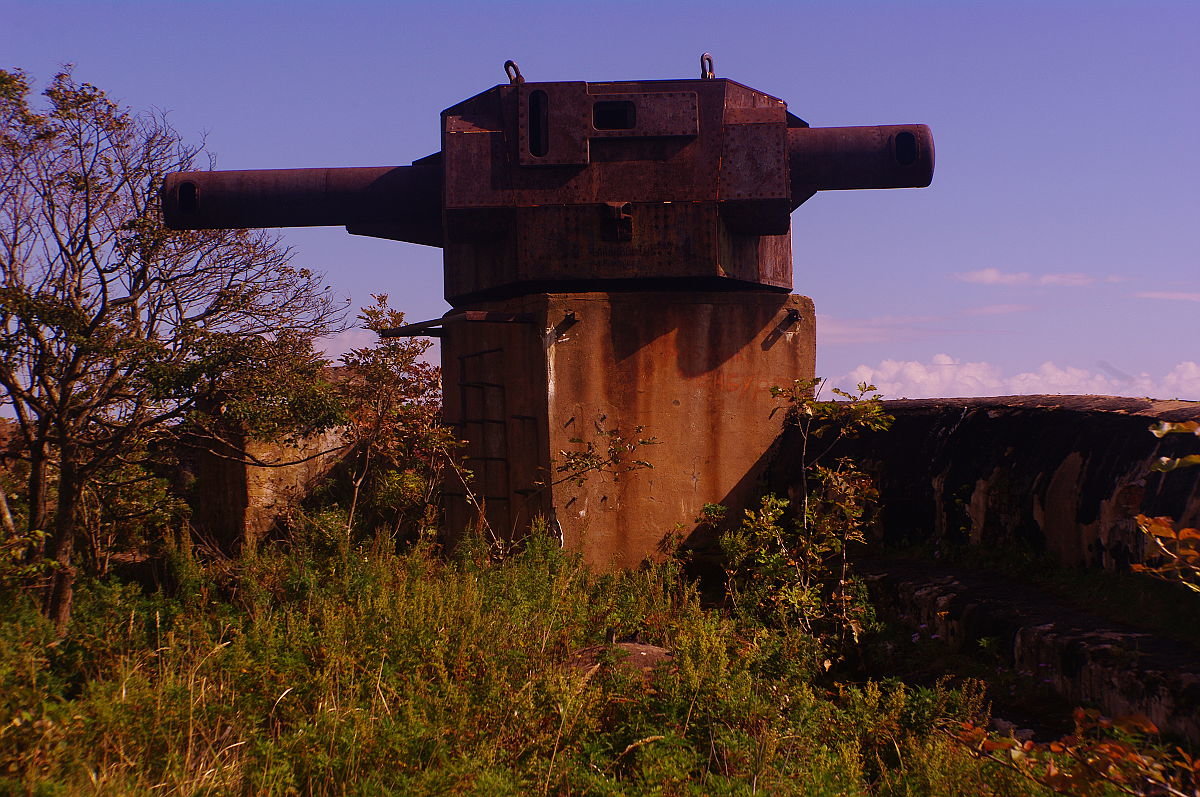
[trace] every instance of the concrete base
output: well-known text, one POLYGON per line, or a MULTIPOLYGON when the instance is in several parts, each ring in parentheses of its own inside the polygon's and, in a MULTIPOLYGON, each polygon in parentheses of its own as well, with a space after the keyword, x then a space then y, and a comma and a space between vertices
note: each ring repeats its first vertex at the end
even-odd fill
POLYGON ((660 542, 670 533, 691 534, 704 503, 722 503, 736 511, 752 498, 767 452, 781 429, 783 417, 768 389, 814 375, 816 330, 811 299, 766 291, 690 293, 658 292, 540 294, 460 308, 493 313, 488 320, 447 323, 443 335, 443 365, 446 418, 467 442, 463 461, 474 477, 465 485, 447 484, 447 526, 452 537, 474 524, 480 504, 494 533, 510 538, 523 536, 532 518, 541 514, 560 530, 567 547, 582 552, 590 565, 600 568, 631 566, 657 554, 660 542))

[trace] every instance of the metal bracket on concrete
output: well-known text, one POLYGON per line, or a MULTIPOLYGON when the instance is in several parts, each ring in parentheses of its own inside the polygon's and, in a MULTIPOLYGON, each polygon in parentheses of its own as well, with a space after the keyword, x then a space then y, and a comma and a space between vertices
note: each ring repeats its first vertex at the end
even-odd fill
POLYGON ((563 314, 562 319, 552 327, 546 330, 544 336, 544 342, 547 347, 563 339, 568 330, 569 330, 582 320, 575 310, 566 310, 563 314))

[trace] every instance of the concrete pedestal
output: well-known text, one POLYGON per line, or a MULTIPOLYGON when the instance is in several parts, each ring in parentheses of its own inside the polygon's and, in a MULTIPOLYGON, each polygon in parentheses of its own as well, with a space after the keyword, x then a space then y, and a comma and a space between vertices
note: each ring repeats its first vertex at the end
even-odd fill
POLYGON ((524 535, 532 518, 541 514, 560 529, 567 547, 582 552, 590 565, 599 568, 629 567, 657 553, 660 541, 673 531, 688 536, 704 503, 721 503, 738 512, 753 495, 765 454, 779 433, 784 416, 768 389, 815 374, 815 320, 811 299, 765 291, 721 292, 601 292, 538 294, 470 306, 476 320, 445 324, 442 345, 446 419, 467 443, 462 456, 473 477, 465 486, 452 478, 447 483, 447 527, 452 538, 476 522, 476 504, 483 505, 493 533, 510 538, 524 535))

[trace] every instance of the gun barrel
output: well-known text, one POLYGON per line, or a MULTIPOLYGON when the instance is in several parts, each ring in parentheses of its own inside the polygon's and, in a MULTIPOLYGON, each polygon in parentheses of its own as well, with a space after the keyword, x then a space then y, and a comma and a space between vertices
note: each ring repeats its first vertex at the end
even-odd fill
POLYGON ((163 184, 162 201, 165 224, 172 229, 220 229, 265 227, 386 225, 408 230, 416 238, 441 239, 441 167, 434 165, 413 166, 186 172, 169 174, 163 184))
POLYGON ((934 167, 934 149, 932 135, 928 125, 905 125, 814 128, 792 128, 788 130, 790 171, 794 197, 810 195, 813 191, 915 187, 925 187, 931 183, 934 167))

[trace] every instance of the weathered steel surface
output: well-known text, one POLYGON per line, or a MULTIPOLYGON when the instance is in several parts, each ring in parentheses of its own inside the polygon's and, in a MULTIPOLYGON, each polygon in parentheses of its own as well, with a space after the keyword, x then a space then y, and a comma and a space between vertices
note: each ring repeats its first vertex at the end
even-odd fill
POLYGON ((783 101, 725 79, 624 83, 525 83, 496 87, 443 112, 443 149, 445 166, 446 296, 457 302, 536 291, 610 288, 623 280, 653 279, 688 287, 790 288, 788 115, 783 101), (612 207, 621 207, 622 225, 614 222, 612 207))
POLYGON ((534 319, 527 314, 521 314, 475 310, 467 310, 449 313, 437 319, 381 330, 379 332, 380 337, 411 337, 418 336, 441 337, 445 325, 468 322, 511 323, 532 323, 534 319))
POLYGON ((412 166, 193 172, 168 174, 161 195, 166 226, 178 229, 214 229, 255 227, 326 226, 371 227, 371 234, 414 242, 437 246, 442 244, 440 209, 441 179, 440 166, 412 166))
MULTIPOLYGON (((534 316, 534 324, 451 324, 442 338, 447 418, 468 442, 465 464, 476 476, 469 487, 497 534, 521 533, 532 515, 543 514, 558 524, 566 543, 596 567, 630 566, 655 553, 660 540, 670 532, 690 533, 705 502, 723 503, 737 510, 753 496, 765 453, 783 423, 768 387, 814 373, 815 332, 812 304, 806 297, 759 292, 597 292, 535 295, 482 305, 494 311, 534 316), (570 455, 593 448, 603 463, 616 433, 626 443, 649 438, 657 440, 596 469, 566 468, 570 455), (653 469, 630 466, 635 458, 652 463, 653 469)), ((448 528, 458 534, 473 522, 475 507, 461 485, 449 485, 448 528)))
POLYGON ((791 286, 790 212, 819 190, 928 186, 933 172, 933 140, 926 126, 812 128, 788 112, 784 101, 724 78, 670 81, 513 83, 495 86, 442 112, 442 151, 404 167, 182 173, 169 176, 162 194, 167 225, 176 228, 346 225, 350 232, 445 247, 445 298, 453 305, 544 291, 675 289, 789 290, 791 286))
POLYGON ((918 187, 928 186, 932 180, 934 165, 934 146, 931 132, 926 125, 896 125, 890 126, 815 128, 800 128, 788 130, 792 197, 800 197, 808 191, 918 187))

